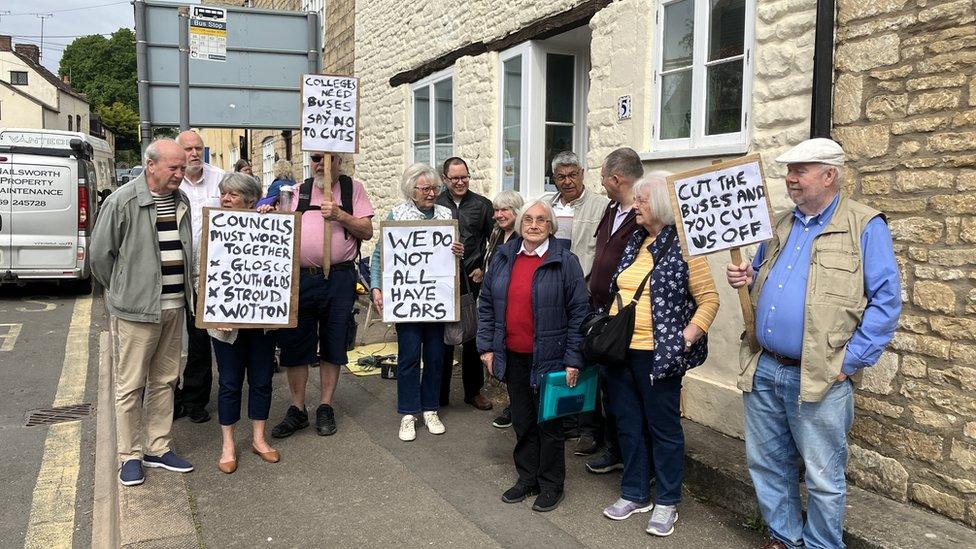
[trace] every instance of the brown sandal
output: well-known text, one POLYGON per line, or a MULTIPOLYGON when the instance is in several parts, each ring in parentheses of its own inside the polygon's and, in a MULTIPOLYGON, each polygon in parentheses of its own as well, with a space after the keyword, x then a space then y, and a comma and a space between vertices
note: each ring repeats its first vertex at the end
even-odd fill
POLYGON ((280 455, 278 451, 273 449, 268 452, 261 452, 252 446, 252 453, 259 456, 263 461, 270 463, 276 463, 280 461, 280 455))

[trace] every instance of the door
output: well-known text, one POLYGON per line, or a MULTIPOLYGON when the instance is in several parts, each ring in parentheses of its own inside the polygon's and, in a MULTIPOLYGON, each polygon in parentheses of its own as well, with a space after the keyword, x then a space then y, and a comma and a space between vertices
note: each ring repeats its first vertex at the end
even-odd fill
POLYGON ((11 247, 11 200, 10 196, 11 186, 10 182, 12 165, 12 156, 8 154, 0 154, 0 276, 5 275, 10 270, 11 247))
POLYGON ((12 159, 10 172, 11 224, 11 267, 15 273, 20 272, 26 276, 70 276, 76 267, 76 250, 78 243, 78 160, 67 158, 15 154, 12 159))

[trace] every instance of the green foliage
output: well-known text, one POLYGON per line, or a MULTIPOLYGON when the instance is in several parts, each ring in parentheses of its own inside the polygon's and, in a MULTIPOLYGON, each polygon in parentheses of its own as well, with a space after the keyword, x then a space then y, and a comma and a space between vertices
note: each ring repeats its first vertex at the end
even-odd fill
POLYGON ((95 108, 96 112, 100 117, 104 125, 111 129, 116 134, 116 145, 118 149, 135 148, 138 136, 139 118, 138 113, 128 106, 120 101, 116 101, 110 106, 100 106, 95 108))

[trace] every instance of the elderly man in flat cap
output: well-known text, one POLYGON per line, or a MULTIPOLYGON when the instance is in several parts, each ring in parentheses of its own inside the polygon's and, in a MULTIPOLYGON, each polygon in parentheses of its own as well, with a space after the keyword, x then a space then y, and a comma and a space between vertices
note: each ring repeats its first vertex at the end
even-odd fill
POLYGON ((773 238, 760 246, 753 262, 727 266, 728 283, 735 288, 748 284, 756 314, 756 341, 743 340, 740 356, 743 371, 738 384, 744 395, 746 448, 748 466, 771 538, 763 548, 842 548, 846 490, 845 473, 848 456, 846 435, 853 421, 853 388, 850 376, 876 363, 894 333, 901 307, 899 275, 884 214, 839 194, 843 177, 844 151, 835 141, 821 138, 806 140, 775 160, 787 165, 787 193, 797 207, 775 219, 773 238), (809 496, 806 521, 801 510, 798 465, 802 458, 809 496))

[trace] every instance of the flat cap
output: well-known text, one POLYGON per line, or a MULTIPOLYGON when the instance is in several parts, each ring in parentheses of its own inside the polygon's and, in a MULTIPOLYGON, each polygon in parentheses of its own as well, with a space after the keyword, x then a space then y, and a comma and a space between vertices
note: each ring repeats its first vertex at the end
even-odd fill
POLYGON ((838 166, 843 166, 845 162, 845 155, 841 146, 833 140, 822 138, 814 138, 803 141, 775 159, 779 163, 785 164, 810 162, 838 166))

